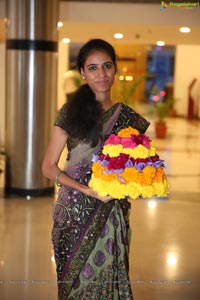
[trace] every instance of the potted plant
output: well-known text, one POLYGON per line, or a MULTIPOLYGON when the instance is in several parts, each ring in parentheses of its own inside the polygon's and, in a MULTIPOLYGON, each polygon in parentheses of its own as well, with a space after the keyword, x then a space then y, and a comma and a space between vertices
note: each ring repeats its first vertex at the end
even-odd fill
POLYGON ((142 74, 135 80, 131 83, 129 81, 127 82, 126 80, 120 81, 121 89, 119 91, 119 96, 123 102, 124 104, 129 105, 133 104, 134 101, 133 96, 135 92, 135 91, 138 87, 145 79, 146 78, 146 74, 142 74), (131 100, 132 98, 132 102, 131 100))
POLYGON ((167 129, 166 118, 169 116, 170 112, 170 105, 168 101, 159 101, 157 102, 153 102, 155 103, 151 104, 150 113, 156 117, 155 124, 155 134, 157 138, 165 138, 167 134, 167 129))

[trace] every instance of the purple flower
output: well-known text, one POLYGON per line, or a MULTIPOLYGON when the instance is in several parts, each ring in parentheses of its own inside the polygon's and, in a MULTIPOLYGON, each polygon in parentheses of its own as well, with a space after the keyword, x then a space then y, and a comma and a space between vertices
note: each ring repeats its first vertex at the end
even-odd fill
POLYGON ((92 156, 92 162, 96 162, 99 161, 99 156, 94 154, 92 156))
POLYGON ((118 180, 119 180, 123 183, 126 184, 127 183, 125 179, 121 176, 117 176, 118 180))
POLYGON ((147 164, 143 162, 139 162, 138 164, 137 161, 135 164, 135 168, 141 172, 145 167, 147 164))
POLYGON ((109 163, 107 160, 103 160, 102 162, 101 160, 101 164, 103 167, 107 167, 109 163))
POLYGON ((113 173, 119 174, 123 172, 123 169, 116 169, 114 170, 103 170, 103 173, 108 174, 115 174, 113 173))
POLYGON ((134 166, 131 160, 129 158, 125 165, 125 168, 132 168, 134 166))

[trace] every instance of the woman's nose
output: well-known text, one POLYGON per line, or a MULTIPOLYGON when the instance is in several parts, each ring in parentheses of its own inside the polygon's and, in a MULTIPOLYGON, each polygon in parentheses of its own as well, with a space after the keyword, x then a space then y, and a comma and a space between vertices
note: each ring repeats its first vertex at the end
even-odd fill
POLYGON ((101 67, 98 71, 99 78, 100 77, 104 77, 106 73, 104 69, 102 68, 101 67))

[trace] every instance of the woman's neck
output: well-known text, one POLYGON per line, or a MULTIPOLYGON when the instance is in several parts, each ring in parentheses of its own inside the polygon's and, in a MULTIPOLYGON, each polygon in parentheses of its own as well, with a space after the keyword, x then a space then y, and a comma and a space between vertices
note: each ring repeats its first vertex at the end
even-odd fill
POLYGON ((98 100, 101 104, 104 111, 108 110, 111 106, 112 108, 113 103, 110 97, 110 93, 108 94, 103 93, 101 94, 96 95, 97 102, 98 100))

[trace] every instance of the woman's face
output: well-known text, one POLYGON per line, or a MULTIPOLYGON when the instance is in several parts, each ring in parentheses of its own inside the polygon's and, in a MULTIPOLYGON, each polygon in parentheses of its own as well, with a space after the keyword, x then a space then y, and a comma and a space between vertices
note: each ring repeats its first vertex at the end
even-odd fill
POLYGON ((88 56, 85 62, 84 68, 81 69, 81 75, 84 76, 88 84, 93 91, 96 95, 99 93, 105 92, 109 92, 113 84, 116 72, 114 64, 109 55, 104 51, 99 50, 95 50, 95 51, 88 55, 88 56))

